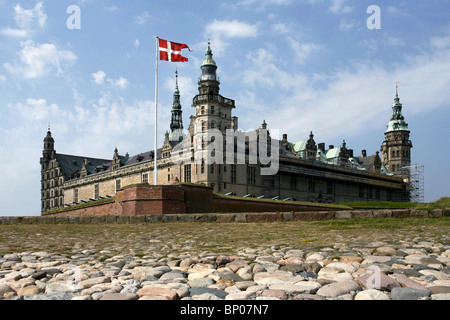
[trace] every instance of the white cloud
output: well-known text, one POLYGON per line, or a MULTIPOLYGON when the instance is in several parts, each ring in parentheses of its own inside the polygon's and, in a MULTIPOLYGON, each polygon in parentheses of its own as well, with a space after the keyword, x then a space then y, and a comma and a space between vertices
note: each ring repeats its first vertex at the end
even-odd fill
POLYGON ((442 49, 450 47, 450 33, 449 35, 436 37, 432 37, 430 41, 431 45, 439 49, 442 49))
POLYGON ((109 82, 114 86, 121 89, 126 89, 129 84, 128 80, 126 78, 122 77, 121 76, 118 80, 108 79, 108 83, 109 82))
POLYGON ((103 84, 106 77, 106 73, 105 72, 100 70, 92 74, 93 82, 96 84, 103 84))
POLYGON ((329 11, 336 14, 340 14, 340 13, 344 14, 349 13, 353 11, 353 8, 345 3, 349 1, 347 0, 331 0, 332 3, 328 10, 329 11))
POLYGON ((220 56, 224 52, 226 48, 229 44, 228 40, 235 38, 255 38, 258 34, 258 25, 254 23, 254 25, 236 20, 228 21, 230 20, 220 20, 214 19, 214 21, 207 24, 205 28, 205 34, 209 38, 214 42, 214 55, 220 56))
POLYGON ((135 39, 134 43, 133 44, 135 48, 136 48, 140 47, 140 43, 139 39, 135 39))
POLYGON ((25 9, 19 4, 15 5, 14 8, 15 15, 14 18, 16 23, 19 27, 24 29, 28 29, 32 28, 34 23, 37 23, 40 27, 44 27, 47 17, 46 12, 45 14, 43 2, 37 3, 33 9, 25 9))
POLYGON ((106 11, 109 12, 114 12, 119 9, 116 5, 112 5, 110 6, 105 8, 106 11))
POLYGON ((339 29, 343 31, 347 31, 351 29, 357 25, 356 21, 354 20, 349 21, 345 19, 340 20, 339 29))
POLYGON ((100 70, 92 74, 92 82, 96 84, 101 85, 105 83, 105 81, 111 85, 111 86, 116 88, 125 89, 129 86, 129 82, 126 78, 122 77, 121 77, 117 79, 107 78, 106 74, 104 71, 100 70))
POLYGON ((256 25, 252 25, 248 23, 242 22, 235 20, 230 21, 226 20, 216 20, 216 18, 213 22, 209 23, 206 27, 206 31, 211 33, 217 36, 220 36, 226 38, 241 38, 256 37, 258 32, 258 28, 256 25))
POLYGON ((327 74, 309 78, 298 72, 293 72, 283 65, 275 55, 264 49, 260 49, 254 54, 247 57, 247 68, 239 75, 243 82, 243 88, 250 90, 256 86, 262 89, 277 88, 278 93, 269 100, 260 95, 249 95, 249 91, 241 91, 238 96, 239 106, 248 111, 241 111, 240 122, 250 127, 259 126, 262 119, 254 117, 255 112, 263 113, 270 128, 280 128, 293 139, 306 139, 308 132, 312 129, 320 140, 333 140, 337 143, 350 136, 355 136, 362 130, 379 130, 379 124, 387 122, 391 112, 390 107, 393 101, 396 81, 401 81, 400 97, 404 105, 405 113, 409 116, 448 106, 448 89, 450 85, 450 46, 443 49, 439 49, 418 55, 405 56, 404 60, 393 65, 384 66, 371 63, 354 63, 347 68, 333 71, 327 74), (321 81, 325 86, 318 88, 313 82, 321 81), (294 120, 286 121, 287 117, 294 120))
POLYGON ((291 47, 296 58, 295 61, 298 63, 305 63, 306 60, 310 55, 313 51, 318 50, 322 47, 318 44, 305 42, 304 43, 300 43, 289 36, 287 39, 291 47))
POLYGON ((3 75, 0 75, 0 82, 4 83, 5 81, 6 83, 7 78, 3 75))
POLYGON ((12 38, 25 38, 29 36, 29 32, 27 30, 21 29, 13 29, 9 27, 2 30, 1 29, 1 33, 5 36, 12 38))
POLYGON ((273 31, 278 32, 276 33, 284 34, 289 32, 289 28, 283 23, 277 23, 272 26, 273 31))
POLYGON ((147 11, 146 11, 141 14, 142 15, 136 16, 135 21, 137 24, 141 25, 145 24, 150 17, 150 13, 147 11))
POLYGON ((5 36, 13 38, 22 38, 29 37, 36 28, 39 27, 41 28, 45 26, 47 18, 47 16, 44 10, 44 6, 42 2, 38 2, 32 9, 27 9, 23 8, 20 4, 17 4, 13 7, 14 11, 14 19, 19 29, 13 28, 8 27, 1 30, 1 33, 5 36))
POLYGON ((31 78, 37 78, 45 75, 52 71, 56 71, 56 74, 60 74, 77 60, 77 56, 72 52, 58 49, 56 45, 51 43, 40 44, 36 44, 30 40, 21 43, 22 49, 19 54, 21 64, 17 65, 13 65, 9 63, 4 64, 4 67, 12 74, 16 76, 28 79, 31 78))

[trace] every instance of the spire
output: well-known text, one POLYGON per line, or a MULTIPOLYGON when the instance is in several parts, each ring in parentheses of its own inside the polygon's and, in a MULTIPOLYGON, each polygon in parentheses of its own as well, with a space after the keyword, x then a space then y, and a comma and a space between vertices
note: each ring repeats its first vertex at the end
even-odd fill
POLYGON ((182 140, 182 132, 183 128, 182 115, 182 108, 180 100, 180 92, 178 86, 178 72, 177 69, 175 73, 176 79, 176 83, 173 98, 171 122, 170 125, 171 132, 169 136, 169 140, 174 142, 178 142, 182 140))
POLYGON ((176 84, 175 88, 174 95, 177 94, 179 95, 178 80, 178 73, 177 68, 175 73, 176 75, 176 84))
POLYGON ((208 41, 208 48, 205 55, 205 59, 202 65, 202 67, 208 65, 216 66, 217 67, 216 63, 213 58, 213 55, 210 44, 211 45, 210 41, 208 41))
POLYGON ((202 71, 202 75, 201 80, 203 81, 212 80, 216 81, 217 79, 216 75, 217 65, 213 58, 213 54, 211 49, 210 42, 208 42, 208 48, 205 55, 205 59, 201 67, 202 71))
POLYGON ((52 154, 54 151, 54 142, 55 142, 51 134, 50 127, 50 125, 49 124, 47 134, 43 141, 44 143, 43 154, 44 158, 50 158, 52 154))
POLYGON ((387 128, 388 128, 386 132, 395 131, 409 131, 408 126, 408 124, 404 121, 404 117, 402 114, 402 103, 400 103, 400 99, 398 93, 399 82, 397 82, 396 85, 396 93, 392 107, 392 116, 389 123, 388 122, 387 128))

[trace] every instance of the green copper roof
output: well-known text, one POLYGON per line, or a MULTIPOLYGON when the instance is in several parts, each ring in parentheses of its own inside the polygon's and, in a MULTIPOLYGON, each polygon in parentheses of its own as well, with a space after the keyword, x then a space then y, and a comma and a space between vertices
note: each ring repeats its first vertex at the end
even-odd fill
POLYGON ((403 116, 402 113, 402 105, 398 96, 398 91, 396 91, 396 96, 394 102, 392 106, 393 114, 387 126, 387 130, 384 132, 401 131, 408 131, 409 133, 408 125, 405 121, 403 116))
POLYGON ((207 51, 205 55, 205 59, 202 65, 202 66, 206 66, 210 65, 218 67, 217 66, 215 60, 214 62, 212 51, 210 47, 210 43, 208 43, 208 47, 207 51))

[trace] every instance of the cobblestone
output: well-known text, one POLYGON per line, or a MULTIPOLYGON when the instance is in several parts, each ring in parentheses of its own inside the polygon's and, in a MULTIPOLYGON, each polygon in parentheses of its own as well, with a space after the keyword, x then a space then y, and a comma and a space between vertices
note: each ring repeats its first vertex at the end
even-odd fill
MULTIPOLYGON (((394 300, 401 299, 428 300, 450 300, 450 243, 447 235, 419 236, 404 233, 372 235, 366 239, 353 233, 325 233, 327 246, 315 246, 307 241, 301 244, 274 243, 271 239, 227 247, 226 243, 194 241, 195 236, 184 230, 170 236, 157 232, 133 234, 129 238, 118 235, 114 245, 106 246, 102 243, 77 244, 80 239, 74 235, 70 243, 53 251, 40 248, 0 254, 0 299, 11 300, 233 300, 394 300)), ((202 232, 207 233, 209 229, 202 226, 202 232)), ((211 228, 211 236, 218 230, 211 228)), ((110 238, 116 237, 111 230, 110 238)))

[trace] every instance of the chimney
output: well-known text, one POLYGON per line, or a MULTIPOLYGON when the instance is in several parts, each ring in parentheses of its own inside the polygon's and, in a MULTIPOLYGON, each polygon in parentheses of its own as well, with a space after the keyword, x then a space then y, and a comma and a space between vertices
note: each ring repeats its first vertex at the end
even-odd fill
POLYGON ((287 134, 283 134, 283 141, 286 142, 287 140, 287 134))
POLYGON ((354 155, 353 150, 354 149, 349 149, 347 150, 349 158, 353 158, 354 155))
POLYGON ((367 155, 367 154, 366 150, 362 150, 362 157, 366 157, 367 155))
POLYGON ((322 151, 323 152, 325 152, 325 143, 319 143, 318 145, 318 149, 322 151))
POLYGON ((330 150, 334 149, 334 145, 329 145, 329 150, 330 150))

